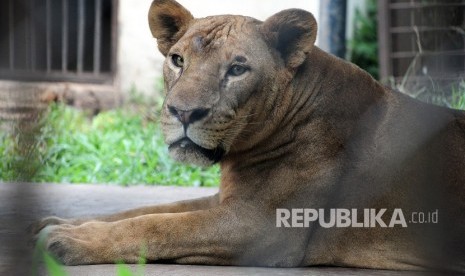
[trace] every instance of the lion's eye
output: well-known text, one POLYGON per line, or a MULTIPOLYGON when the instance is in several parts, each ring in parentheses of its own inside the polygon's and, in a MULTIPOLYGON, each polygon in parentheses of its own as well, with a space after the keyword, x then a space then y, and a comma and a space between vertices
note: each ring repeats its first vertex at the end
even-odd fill
POLYGON ((228 74, 228 75, 237 76, 239 76, 243 74, 247 71, 247 68, 243 66, 239 65, 234 65, 229 69, 228 74))
POLYGON ((173 63, 176 67, 178 67, 182 68, 184 64, 184 60, 183 59, 180 55, 174 54, 173 54, 171 58, 173 63))

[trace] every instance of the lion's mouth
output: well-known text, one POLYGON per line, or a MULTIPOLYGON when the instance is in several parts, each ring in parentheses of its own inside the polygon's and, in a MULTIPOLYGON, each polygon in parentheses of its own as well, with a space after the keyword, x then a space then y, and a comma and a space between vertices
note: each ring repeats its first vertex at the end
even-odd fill
POLYGON ((185 150, 186 152, 191 151, 195 151, 200 153, 210 160, 214 163, 215 163, 219 162, 225 153, 224 149, 220 147, 218 147, 214 149, 207 149, 200 146, 195 143, 190 139, 186 137, 185 137, 169 145, 169 149, 179 148, 185 150))

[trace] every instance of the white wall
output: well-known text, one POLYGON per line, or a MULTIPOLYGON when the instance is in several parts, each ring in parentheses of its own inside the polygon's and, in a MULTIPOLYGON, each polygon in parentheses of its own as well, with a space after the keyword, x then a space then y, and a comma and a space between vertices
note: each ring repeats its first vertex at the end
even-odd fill
MULTIPOLYGON (((156 79, 161 76, 161 70, 164 57, 158 51, 155 40, 151 35, 147 21, 147 13, 152 0, 120 0, 119 25, 119 47, 118 51, 119 71, 119 78, 123 94, 127 93, 134 83, 138 90, 146 94, 151 94, 154 90, 156 79)), ((224 14, 237 14, 250 16, 263 20, 277 12, 289 8, 299 8, 307 10, 313 13, 318 21, 318 15, 319 1, 315 0, 213 0, 179 0, 178 2, 188 9, 196 17, 203 17, 211 15, 224 14)))

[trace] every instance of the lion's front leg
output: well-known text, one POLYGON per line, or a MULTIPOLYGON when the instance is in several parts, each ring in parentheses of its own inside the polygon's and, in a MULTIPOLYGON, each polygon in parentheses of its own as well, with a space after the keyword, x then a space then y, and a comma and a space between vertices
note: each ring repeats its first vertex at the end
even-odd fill
MULTIPOLYGON (((179 263, 195 263, 217 265, 245 265, 249 264, 268 265, 276 265, 282 258, 281 254, 289 254, 278 249, 283 248, 284 244, 273 244, 276 240, 280 243, 288 243, 282 234, 268 230, 274 228, 268 221, 258 217, 251 217, 250 210, 240 210, 223 206, 219 206, 208 210, 180 213, 146 215, 114 222, 89 222, 76 227, 51 226, 44 229, 45 248, 67 265, 113 263, 117 261, 123 261, 127 263, 133 263, 138 260, 142 248, 146 253, 145 258, 150 261, 163 260, 172 260, 179 263)), ((294 262, 301 261, 303 251, 292 249, 297 253, 294 262)), ((300 243, 297 247, 303 246, 304 242, 293 240, 300 243)), ((292 255, 284 257, 289 261, 292 255)))
POLYGON ((31 225, 29 229, 31 233, 36 234, 46 227, 54 225, 73 225, 77 226, 87 222, 96 221, 111 222, 140 216, 149 214, 168 213, 176 213, 207 209, 218 205, 219 201, 219 197, 217 193, 215 195, 189 200, 185 200, 172 203, 143 207, 121 212, 119 213, 92 218, 87 218, 65 219, 53 216, 51 217, 47 217, 31 225))

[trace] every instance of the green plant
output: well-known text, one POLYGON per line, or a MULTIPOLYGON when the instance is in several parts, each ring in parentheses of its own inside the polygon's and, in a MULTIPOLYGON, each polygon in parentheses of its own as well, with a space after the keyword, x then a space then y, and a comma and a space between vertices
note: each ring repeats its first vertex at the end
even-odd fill
POLYGON ((461 82, 451 88, 452 92, 452 94, 450 102, 450 106, 453 108, 465 110, 465 80, 462 80, 461 82))
POLYGON ((139 259, 137 265, 137 269, 135 273, 131 271, 130 267, 122 262, 118 262, 117 264, 116 271, 118 276, 142 276, 146 273, 144 273, 146 262, 146 261, 145 257, 147 253, 146 251, 146 247, 142 247, 139 255, 139 259))
POLYGON ((372 75, 375 79, 379 79, 378 52, 377 29, 377 5, 375 0, 366 0, 366 12, 364 13, 357 9, 355 11, 353 39, 349 41, 349 60, 362 68, 372 75))
POLYGON ((64 276, 68 275, 64 268, 59 263, 55 258, 46 252, 43 252, 44 263, 47 271, 50 276, 64 276))
POLYGON ((34 255, 32 267, 33 271, 32 275, 39 275, 38 271, 39 263, 42 261, 44 265, 47 272, 47 275, 52 276, 66 276, 68 275, 66 271, 62 265, 51 255, 45 250, 45 242, 44 244, 45 234, 43 233, 39 235, 34 251, 34 255))
POLYGON ((426 75, 428 82, 422 81, 416 81, 415 78, 411 78, 411 76, 415 76, 414 71, 419 55, 417 55, 413 60, 404 76, 400 82, 396 83, 392 77, 389 84, 401 92, 424 102, 446 107, 465 110, 465 80, 453 81, 436 80, 429 76, 426 75))
POLYGON ((40 161, 40 152, 44 145, 44 141, 40 137, 40 132, 44 122, 38 113, 38 117, 33 120, 21 120, 13 124, 9 124, 8 126, 9 131, 0 132, 0 151, 2 154, 2 162, 0 164, 0 180, 5 180, 10 181, 14 180, 19 181, 30 181, 39 170, 41 166, 40 161))
POLYGON ((4 134, 0 135, 0 150, 6 157, 0 168, 0 179, 6 181, 13 181, 18 179, 18 174, 14 168, 33 164, 34 171, 27 180, 39 182, 76 183, 111 183, 124 185, 139 184, 149 184, 191 186, 216 186, 219 182, 219 167, 203 168, 182 165, 174 162, 169 156, 158 122, 156 121, 157 113, 150 105, 129 105, 119 109, 102 112, 93 118, 89 118, 86 113, 61 104, 53 104, 41 121, 40 127, 28 139, 32 141, 28 155, 22 154, 20 143, 23 131, 12 135, 4 134))

